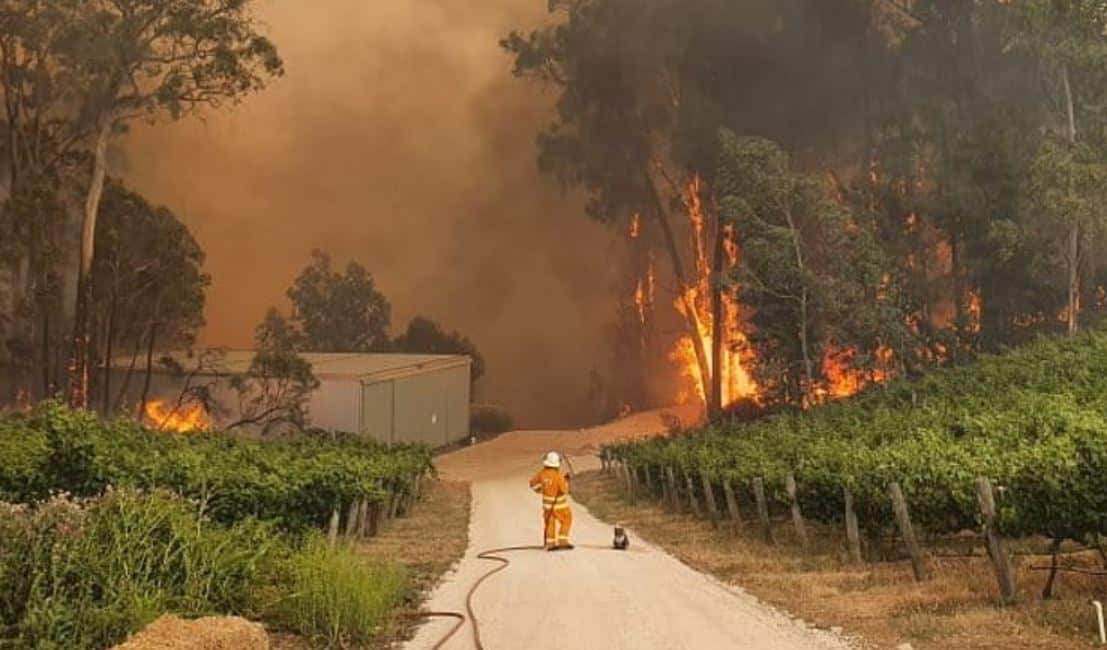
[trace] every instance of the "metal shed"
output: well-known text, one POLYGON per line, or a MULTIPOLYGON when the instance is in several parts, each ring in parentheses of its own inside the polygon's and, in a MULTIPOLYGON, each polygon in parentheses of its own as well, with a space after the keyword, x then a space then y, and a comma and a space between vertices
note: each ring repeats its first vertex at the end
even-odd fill
POLYGON ((471 359, 463 356, 405 355, 326 355, 308 354, 304 357, 311 363, 320 385, 310 404, 311 425, 330 430, 355 431, 386 443, 418 442, 438 447, 469 437, 471 359))
MULTIPOLYGON (((469 434, 471 358, 464 356, 386 354, 347 354, 301 353, 302 357, 311 364, 320 385, 310 398, 308 413, 310 425, 326 430, 359 433, 386 443, 422 443, 437 447, 467 438, 469 434)), ((220 351, 218 362, 195 374, 202 375, 231 376, 246 373, 256 353, 248 350, 220 351)), ((151 397, 170 398, 180 391, 180 379, 166 371, 156 370, 151 382, 151 397)), ((187 369, 193 364, 193 355, 173 354, 180 366, 187 369)), ((129 360, 115 360, 112 366, 119 373, 129 360)))

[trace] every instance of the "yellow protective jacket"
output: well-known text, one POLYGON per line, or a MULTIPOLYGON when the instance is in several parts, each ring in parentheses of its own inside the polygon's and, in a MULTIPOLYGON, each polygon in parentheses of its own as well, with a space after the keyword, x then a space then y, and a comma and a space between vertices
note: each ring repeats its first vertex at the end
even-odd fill
POLYGON ((569 483, 559 470, 545 467, 530 479, 530 487, 536 492, 541 494, 543 498, 543 511, 552 510, 556 511, 569 509, 569 483))

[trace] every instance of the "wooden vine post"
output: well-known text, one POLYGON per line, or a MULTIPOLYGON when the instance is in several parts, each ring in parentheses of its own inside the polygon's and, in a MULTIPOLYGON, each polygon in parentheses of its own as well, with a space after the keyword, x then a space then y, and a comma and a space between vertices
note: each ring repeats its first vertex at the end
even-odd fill
POLYGON ((709 476, 705 471, 701 470, 700 475, 708 513, 714 526, 719 526, 719 511, 718 506, 709 476))
POLYGON ((924 581, 930 578, 925 560, 913 529, 906 500, 903 494, 902 489, 898 482, 892 482, 888 488, 898 526, 911 560, 912 567, 916 581, 924 581))
POLYGON ((806 528, 798 498, 798 491, 796 481, 794 475, 790 474, 786 478, 786 491, 791 504, 791 514, 798 539, 804 551, 808 551, 809 543, 806 528))
POLYGON ((861 550, 859 525, 857 516, 854 507, 853 496, 849 488, 843 488, 843 495, 845 506, 845 512, 844 514, 848 547, 850 560, 854 563, 859 564, 863 562, 861 550))
POLYGON ((383 502, 376 502, 371 504, 367 505, 364 518, 366 521, 366 533, 368 537, 376 537, 379 533, 382 526, 385 510, 383 502))
POLYGON ((337 504, 332 511, 329 521, 328 530, 328 542, 331 547, 334 547, 337 543, 340 524, 340 508, 337 504))
POLYGON ((1006 604, 1013 604, 1017 598, 1017 591, 1008 553, 1003 540, 997 529, 996 522, 997 517, 993 487, 989 479, 979 477, 976 481, 977 500, 981 511, 985 536, 989 553, 996 575, 1002 601, 1006 604))
POLYGON ((356 518, 358 522, 358 526, 357 533, 359 537, 364 538, 368 536, 369 524, 369 504, 367 499, 363 497, 358 504, 358 513, 356 518))
POLYGON ((351 500, 347 513, 346 518, 345 536, 348 538, 353 538, 358 531, 359 519, 358 520, 359 510, 358 500, 351 500))
POLYGON ((761 526, 764 539, 767 544, 774 544, 771 524, 765 492, 763 478, 753 478, 752 487, 754 493, 758 515, 761 526))
POLYGON ((685 471, 684 477, 688 494, 689 501, 692 511, 696 517, 702 517, 703 513, 701 507, 697 498, 693 480, 690 474, 685 471))
POLYGON ((632 505, 635 501, 635 497, 633 480, 629 466, 625 462, 621 464, 621 469, 625 486, 626 498, 632 505))
POLYGON ((731 483, 728 479, 723 482, 724 495, 730 519, 733 522, 735 529, 740 529, 743 524, 736 496, 731 483))
POLYGON ((671 466, 665 466, 666 481, 669 489, 672 510, 678 514, 682 513, 682 507, 675 477, 675 473, 671 466))

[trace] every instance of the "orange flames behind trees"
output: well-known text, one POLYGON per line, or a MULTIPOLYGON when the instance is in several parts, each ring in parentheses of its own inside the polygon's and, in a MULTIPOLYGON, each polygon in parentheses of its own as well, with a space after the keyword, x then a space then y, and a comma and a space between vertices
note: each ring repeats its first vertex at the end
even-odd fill
POLYGON ((826 385, 815 390, 816 397, 822 401, 852 397, 872 385, 886 383, 891 379, 895 358, 894 352, 886 346, 880 347, 877 351, 871 368, 856 368, 853 363, 859 351, 855 348, 842 349, 830 344, 827 348, 823 361, 823 373, 826 378, 826 385))
MULTIPOLYGON (((696 175, 689 182, 684 200, 691 226, 692 249, 695 257, 695 284, 684 289, 684 293, 675 299, 674 306, 690 325, 696 328, 706 350, 713 350, 714 327, 711 278, 712 274, 711 263, 707 253, 706 220, 701 198, 701 181, 696 175)), ((743 399, 758 399, 759 389, 749 370, 754 360, 743 327, 740 306, 732 292, 725 291, 721 293, 723 302, 722 383, 722 407, 729 407, 743 399)), ((711 390, 708 379, 715 370, 710 352, 706 361, 708 378, 702 373, 693 336, 689 334, 680 338, 670 356, 680 366, 683 376, 690 385, 690 389, 681 392, 677 398, 680 403, 690 403, 693 393, 704 405, 711 390)), ((728 274, 738 266, 739 251, 732 232, 729 228, 723 231, 724 271, 728 274)))
MULTIPOLYGON (((675 297, 673 304, 690 330, 694 327, 707 354, 702 361, 697 351, 697 342, 691 332, 680 336, 669 354, 669 359, 677 365, 685 388, 677 392, 677 404, 706 403, 711 392, 710 377, 714 371, 712 355, 714 330, 713 316, 712 267, 709 249, 708 221, 701 199, 701 180, 693 176, 681 197, 690 223, 690 241, 695 273, 694 282, 675 297), (707 374, 700 369, 705 361, 707 374)), ((742 307, 733 291, 722 291, 721 296, 723 304, 722 387, 722 405, 725 409, 745 400, 758 404, 762 403, 762 391, 751 371, 757 364, 756 354, 749 342, 742 307)), ((855 365, 858 349, 828 345, 821 364, 824 381, 811 390, 811 404, 853 396, 873 385, 887 382, 893 377, 896 360, 894 352, 888 347, 878 348, 871 363, 855 365)), ((647 274, 636 282, 633 302, 644 325, 648 311, 653 306, 656 283, 652 256, 647 274)), ((723 229, 723 272, 729 276, 739 265, 740 251, 731 226, 723 229)), ((627 233, 631 240, 638 240, 642 233, 639 215, 634 215, 627 233)))
POLYGON ((161 400, 148 401, 145 407, 145 413, 148 423, 154 428, 161 431, 181 433, 192 433, 210 428, 211 422, 203 406, 196 404, 173 406, 161 400))

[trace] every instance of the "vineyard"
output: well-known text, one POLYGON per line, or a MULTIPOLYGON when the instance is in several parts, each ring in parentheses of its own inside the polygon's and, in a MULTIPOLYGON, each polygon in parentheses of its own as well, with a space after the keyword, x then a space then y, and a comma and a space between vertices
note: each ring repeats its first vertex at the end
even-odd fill
POLYGON ((674 505, 741 517, 742 511, 767 519, 768 512, 791 511, 799 529, 809 520, 850 531, 853 556, 859 559, 859 531, 873 538, 894 530, 904 537, 932 538, 980 529, 985 522, 995 535, 1005 537, 1041 536, 1053 541, 1055 550, 1066 539, 1098 548, 1098 536, 1107 532, 1107 331, 1099 330, 1066 340, 1043 340, 1000 356, 984 357, 967 366, 933 372, 915 381, 902 380, 849 401, 825 406, 804 414, 780 415, 753 423, 718 426, 684 435, 606 447, 602 456, 621 470, 629 488, 663 496, 674 505), (989 513, 994 499, 994 519, 981 513, 989 513), (897 513, 896 500, 905 507, 897 513))
POLYGON ((374 535, 390 518, 411 512, 423 477, 432 470, 430 449, 412 446, 387 447, 352 436, 304 436, 274 439, 252 439, 214 432, 184 437, 149 430, 126 420, 108 420, 46 402, 30 413, 0 416, 0 646, 96 648, 112 646, 162 614, 240 614, 329 646, 366 642, 376 634, 382 617, 407 597, 410 586, 401 566, 368 564, 337 539, 341 531, 349 541, 374 535), (341 581, 318 585, 326 575, 343 577, 341 581))

